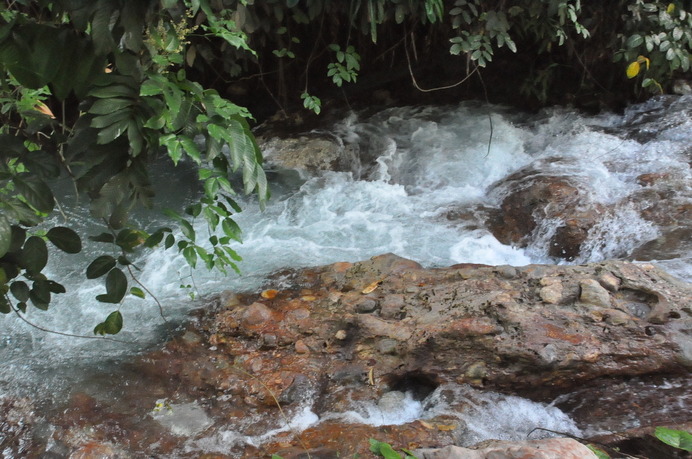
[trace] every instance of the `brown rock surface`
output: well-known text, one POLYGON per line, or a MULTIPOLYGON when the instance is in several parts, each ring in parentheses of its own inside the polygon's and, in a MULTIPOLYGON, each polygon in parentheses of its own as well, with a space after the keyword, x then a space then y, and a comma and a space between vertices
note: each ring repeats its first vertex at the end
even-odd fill
MULTIPOLYGON (((582 266, 533 265, 515 268, 464 264, 440 269, 424 269, 416 263, 390 254, 357 263, 342 263, 281 274, 281 290, 268 279, 271 296, 259 292, 225 293, 198 312, 179 337, 142 356, 126 369, 137 378, 118 388, 118 403, 101 401, 91 396, 79 395, 49 422, 57 427, 50 441, 75 454, 114 448, 168 458, 183 448, 191 454, 222 454, 216 457, 257 457, 278 451, 286 457, 300 457, 306 448, 321 457, 367 452, 369 435, 400 447, 438 447, 464 443, 465 431, 456 418, 441 417, 394 426, 373 427, 323 418, 328 413, 345 413, 357 402, 381 403, 397 392, 409 392, 420 401, 444 384, 464 385, 545 400, 597 384, 593 392, 583 392, 563 405, 580 414, 580 402, 593 394, 612 410, 582 413, 583 422, 594 422, 612 412, 628 413, 647 426, 647 406, 635 403, 641 388, 628 391, 629 379, 665 375, 687 382, 692 364, 692 299, 690 287, 651 265, 612 261, 582 266), (172 416, 187 415, 197 427, 185 435, 173 420, 160 421, 151 410, 164 401, 172 406, 172 416), (299 436, 285 428, 286 420, 308 408, 315 421, 299 436), (610 406, 601 390, 617 386, 632 406, 614 398, 610 406), (244 436, 263 446, 249 446, 236 438, 244 436), (276 431, 271 438, 259 440, 268 431, 276 431)), ((665 386, 653 391, 661 400, 678 400, 680 393, 689 394, 689 383, 684 383, 667 399, 665 386)), ((691 421, 683 416, 674 422, 691 421)))

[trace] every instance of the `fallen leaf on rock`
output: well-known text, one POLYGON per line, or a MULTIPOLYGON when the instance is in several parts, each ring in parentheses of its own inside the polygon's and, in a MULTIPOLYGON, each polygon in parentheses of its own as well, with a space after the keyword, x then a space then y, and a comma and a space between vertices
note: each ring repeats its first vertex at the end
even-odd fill
POLYGON ((362 291, 363 294, 367 294, 370 293, 376 289, 382 282, 382 280, 378 280, 370 284, 364 289, 362 291))
POLYGON ((261 297, 267 299, 273 299, 277 296, 278 292, 277 290, 273 289, 269 289, 261 292, 261 297))
POLYGON ((429 430, 433 430, 434 428, 435 427, 431 424, 425 421, 419 420, 419 423, 424 427, 429 430))
POLYGON ((374 376, 374 368, 370 368, 368 375, 368 381, 369 385, 373 386, 375 385, 374 376))
POLYGON ((452 430, 456 429, 457 426, 455 425, 450 425, 438 424, 437 426, 438 430, 443 431, 452 431, 452 430))

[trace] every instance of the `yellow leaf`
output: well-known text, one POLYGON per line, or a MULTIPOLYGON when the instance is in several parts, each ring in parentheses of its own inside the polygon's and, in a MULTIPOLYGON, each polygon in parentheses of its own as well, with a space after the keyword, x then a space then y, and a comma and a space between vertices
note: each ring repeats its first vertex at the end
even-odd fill
POLYGON ((51 110, 44 103, 40 102, 39 104, 34 107, 34 109, 45 115, 49 116, 51 119, 55 119, 55 117, 51 110))
POLYGON ((640 66, 639 62, 635 61, 628 65, 626 72, 627 77, 631 79, 635 77, 639 74, 640 70, 640 66))
POLYGON ((443 431, 451 431, 453 430, 458 426, 454 425, 450 425, 438 424, 437 426, 438 430, 443 431))
POLYGON ((435 427, 431 424, 425 421, 419 420, 418 422, 424 427, 429 430, 433 430, 434 428, 435 427))
POLYGON ((379 286, 382 281, 381 279, 370 284, 364 289, 363 289, 362 293, 365 294, 371 293, 373 291, 379 286))
POLYGON ((675 4, 673 3, 669 3, 666 10, 668 14, 672 14, 675 9, 675 4))
POLYGON ((646 65, 646 69, 648 70, 650 66, 650 62, 649 58, 639 55, 637 61, 640 64, 645 63, 646 65))
POLYGON ((375 384, 374 377, 374 367, 371 367, 368 373, 368 384, 372 386, 376 385, 375 384))
POLYGON ((269 289, 261 292, 261 297, 267 299, 273 299, 277 296, 278 292, 277 290, 273 289, 269 289))

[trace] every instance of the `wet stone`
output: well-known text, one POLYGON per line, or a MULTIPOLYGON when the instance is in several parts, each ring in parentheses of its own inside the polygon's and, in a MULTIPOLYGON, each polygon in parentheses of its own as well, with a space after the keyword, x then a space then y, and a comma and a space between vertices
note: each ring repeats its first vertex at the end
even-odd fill
POLYGON ((378 341, 377 346, 377 350, 382 354, 396 354, 397 352, 398 341, 390 338, 386 338, 378 341))
POLYGON ((606 289, 611 292, 617 292, 620 286, 621 281, 617 277, 610 273, 605 273, 598 277, 598 283, 606 289))
POLYGON ((581 290, 580 297, 581 302, 597 306, 609 308, 611 305, 610 293, 604 288, 601 285, 598 281, 591 279, 587 279, 580 282, 580 286, 581 290))
POLYGON ((356 312, 361 313, 370 313, 376 310, 378 305, 376 300, 369 298, 364 298, 356 304, 355 308, 356 312))
POLYGON ((243 313, 243 320, 246 324, 251 325, 257 325, 269 321, 272 317, 272 312, 270 308, 265 305, 261 303, 256 302, 247 307, 247 309, 243 313))
POLYGON ((543 302, 550 304, 558 304, 562 300, 563 294, 563 287, 561 282, 557 281, 545 286, 540 289, 539 294, 543 302))
POLYGON ((386 296, 382 301, 381 305, 380 314, 381 317, 387 319, 398 319, 403 314, 402 309, 405 307, 404 296, 400 294, 392 294, 386 296))

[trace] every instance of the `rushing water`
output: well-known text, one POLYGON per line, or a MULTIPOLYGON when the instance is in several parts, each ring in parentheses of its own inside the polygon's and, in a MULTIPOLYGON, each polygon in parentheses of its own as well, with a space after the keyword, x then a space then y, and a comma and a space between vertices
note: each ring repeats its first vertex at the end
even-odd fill
MULTIPOLYGON (((328 134, 357 152, 350 171, 310 174, 276 168, 268 172, 273 184, 273 199, 261 213, 251 198, 240 199, 245 210, 236 217, 244 232, 244 243, 235 247, 243 257, 242 276, 224 276, 199 270, 191 272, 179 255, 159 250, 137 261, 140 279, 162 301, 167 315, 178 321, 192 304, 190 293, 198 297, 225 289, 244 290, 257 288, 268 273, 283 267, 300 267, 342 261, 359 261, 388 251, 430 267, 464 262, 517 265, 566 262, 547 256, 547 243, 558 222, 542 221, 527 248, 504 246, 485 228, 483 209, 497 208, 508 191, 500 184, 508 175, 529 166, 543 174, 569 177, 590 192, 585 201, 611 208, 593 228, 575 264, 614 257, 627 258, 639 247, 662 236, 664 230, 641 216, 643 201, 633 197, 642 187, 636 180, 642 174, 665 174, 668 197, 688 206, 692 203, 690 164, 692 157, 692 97, 654 100, 628 110, 624 115, 608 114, 590 118, 568 109, 553 109, 531 116, 500 108, 468 104, 451 107, 392 108, 372 115, 349 115, 328 129, 328 134), (446 216, 460 209, 467 210, 464 220, 450 221, 446 216)), ((164 329, 156 304, 129 297, 122 306, 126 329, 118 337, 138 344, 83 340, 39 332, 11 315, 4 317, 0 337, 0 394, 52 394, 59 399, 63 393, 86 382, 90 369, 103 367, 162 338, 164 329)), ((59 297, 48 313, 31 308, 25 317, 40 326, 64 332, 87 335, 112 309, 93 300, 103 289, 102 281, 87 281, 82 274, 89 261, 106 250, 94 243, 87 245, 83 258, 55 253, 49 266, 52 276, 66 283, 69 293, 59 297)), ((160 171, 162 206, 179 207, 198 192, 188 184, 194 180, 194 170, 160 171)), ((661 256, 660 264, 678 277, 692 280, 692 241, 682 239, 675 248, 675 256, 661 256)), ((96 234, 102 231, 87 219, 86 209, 66 199, 65 206, 69 224, 96 234)), ((152 228, 165 223, 143 214, 135 217, 152 228)))

